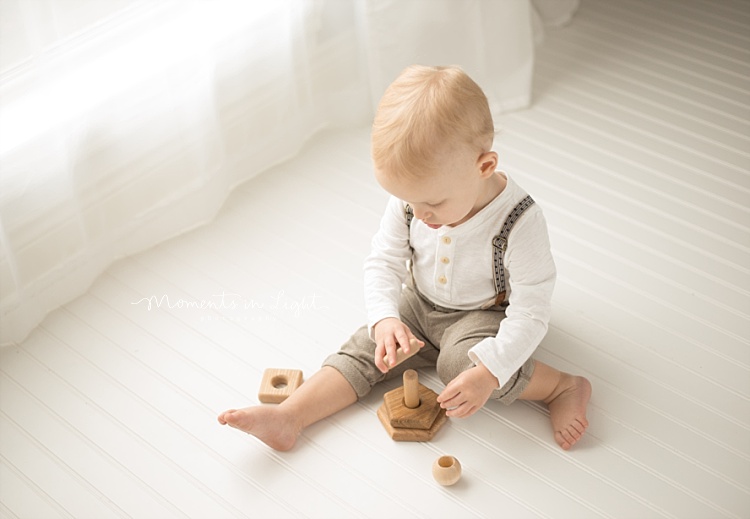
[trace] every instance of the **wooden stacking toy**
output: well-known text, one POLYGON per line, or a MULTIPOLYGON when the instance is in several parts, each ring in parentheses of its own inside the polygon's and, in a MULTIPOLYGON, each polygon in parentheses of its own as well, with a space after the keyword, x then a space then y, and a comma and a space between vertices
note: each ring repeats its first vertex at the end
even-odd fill
POLYGON ((418 376, 416 370, 408 370, 403 375, 404 385, 386 393, 384 397, 384 402, 378 410, 377 415, 388 433, 394 441, 429 441, 447 420, 446 411, 439 406, 436 393, 418 382, 418 376))

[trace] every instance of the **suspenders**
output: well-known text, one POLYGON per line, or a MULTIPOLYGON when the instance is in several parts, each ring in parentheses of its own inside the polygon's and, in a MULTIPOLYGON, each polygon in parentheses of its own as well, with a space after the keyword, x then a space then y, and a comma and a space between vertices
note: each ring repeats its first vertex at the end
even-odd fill
POLYGON ((498 306, 506 300, 506 285, 504 263, 504 254, 507 248, 509 235, 514 225, 526 210, 535 203, 531 196, 527 196, 520 201, 508 215, 501 229, 500 233, 492 239, 493 249, 494 273, 495 284, 497 296, 495 302, 498 306))
MULTIPOLYGON (((531 196, 525 196, 513 209, 509 214, 502 226, 499 234, 494 237, 492 241, 494 281, 497 295, 495 301, 495 305, 500 305, 505 302, 507 293, 504 263, 504 254, 507 249, 508 241, 510 233, 513 227, 527 209, 532 206, 535 202, 531 196)), ((410 205, 406 204, 404 209, 407 228, 409 228, 414 216, 413 211, 410 205)))

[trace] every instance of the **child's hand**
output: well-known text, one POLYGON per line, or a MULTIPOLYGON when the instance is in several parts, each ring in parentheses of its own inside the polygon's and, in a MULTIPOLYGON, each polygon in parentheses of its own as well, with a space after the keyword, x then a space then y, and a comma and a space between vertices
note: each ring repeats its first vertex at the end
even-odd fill
POLYGON ((375 362, 376 366, 381 372, 386 373, 395 365, 396 357, 396 349, 400 346, 407 354, 410 350, 410 339, 416 339, 421 348, 425 343, 415 337, 410 330, 400 319, 394 318, 386 318, 376 323, 373 329, 376 344, 375 357, 375 362), (383 359, 387 354, 389 365, 386 365, 383 359))
POLYGON ((471 416, 483 406, 489 398, 493 390, 499 387, 498 379, 482 364, 478 364, 459 375, 451 381, 437 398, 442 408, 448 409, 446 415, 450 417, 465 418, 471 416))

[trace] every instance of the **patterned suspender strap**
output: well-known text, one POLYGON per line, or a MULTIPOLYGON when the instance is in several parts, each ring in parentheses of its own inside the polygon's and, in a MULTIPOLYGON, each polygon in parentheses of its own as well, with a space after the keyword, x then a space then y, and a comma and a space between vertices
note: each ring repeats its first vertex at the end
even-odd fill
POLYGON ((413 210, 409 204, 406 204, 404 208, 406 223, 408 229, 410 229, 410 225, 412 220, 414 216, 413 210))
MULTIPOLYGON (((414 217, 413 209, 409 204, 405 204, 404 211, 405 218, 407 229, 407 235, 409 238, 409 245, 413 255, 413 248, 410 241, 410 225, 414 217)), ((413 270, 412 272, 413 262, 411 258, 407 262, 407 268, 411 276, 413 282, 413 270)))
POLYGON ((507 217, 503 225, 499 234, 493 238, 493 249, 494 271, 495 285, 497 294, 495 304, 500 305, 505 301, 507 292, 506 287, 506 281, 504 265, 504 254, 507 248, 509 235, 513 227, 527 209, 535 203, 531 196, 527 196, 517 204, 507 217))

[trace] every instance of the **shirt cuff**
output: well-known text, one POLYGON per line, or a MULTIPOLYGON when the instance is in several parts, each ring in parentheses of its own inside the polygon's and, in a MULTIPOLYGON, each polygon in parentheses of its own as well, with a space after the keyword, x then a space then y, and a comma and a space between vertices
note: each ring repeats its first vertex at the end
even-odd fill
POLYGON ((487 337, 469 350, 468 354, 470 359, 476 364, 481 363, 498 379, 499 387, 501 387, 510 380, 511 376, 517 371, 519 367, 508 366, 507 360, 503 359, 498 347, 496 338, 492 337, 487 337))

